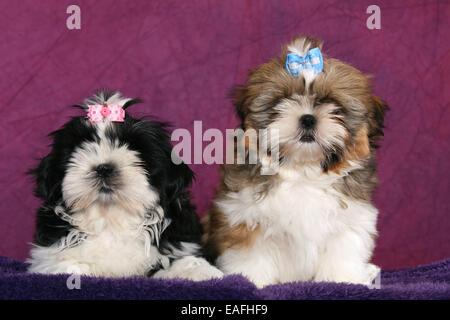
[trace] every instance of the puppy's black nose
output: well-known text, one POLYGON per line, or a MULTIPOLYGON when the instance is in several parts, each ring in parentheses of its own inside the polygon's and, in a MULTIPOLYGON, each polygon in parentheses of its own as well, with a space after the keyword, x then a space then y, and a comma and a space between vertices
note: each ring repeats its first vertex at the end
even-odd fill
POLYGON ((304 114, 300 119, 300 123, 302 128, 307 129, 313 129, 315 126, 317 121, 315 117, 314 116, 309 114, 304 114))
POLYGON ((104 179, 109 177, 113 174, 115 169, 114 165, 113 165, 109 163, 105 163, 97 166, 95 169, 96 172, 99 177, 104 179))

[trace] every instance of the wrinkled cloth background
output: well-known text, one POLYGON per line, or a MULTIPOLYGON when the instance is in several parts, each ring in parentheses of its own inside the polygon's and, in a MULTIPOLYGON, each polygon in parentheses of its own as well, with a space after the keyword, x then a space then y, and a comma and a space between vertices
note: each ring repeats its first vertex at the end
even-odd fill
MULTIPOLYGON (((373 74, 374 92, 390 104, 391 109, 386 118, 386 138, 378 152, 380 186, 374 199, 379 210, 379 237, 373 261, 384 268, 412 266, 450 257, 449 179, 450 173, 449 79, 450 69, 450 3, 446 1, 223 1, 103 1, 65 1, 57 0, 35 1, 1 1, 0 6, 0 201, 0 254, 18 259, 26 258, 34 227, 34 215, 40 203, 33 195, 31 179, 24 173, 49 151, 47 134, 58 128, 72 116, 81 112, 68 106, 81 102, 99 88, 107 87, 120 90, 128 97, 142 97, 147 102, 128 109, 133 116, 152 115, 172 123, 174 127, 192 129, 194 120, 203 120, 203 130, 210 128, 235 128, 238 123, 228 95, 231 88, 245 81, 248 70, 278 55, 281 45, 297 34, 309 34, 323 38, 325 54, 349 63, 366 73, 373 74), (71 3, 81 6, 81 30, 68 30, 66 26, 66 9, 71 3), (381 9, 381 30, 369 30, 366 26, 366 7, 376 3, 381 9)), ((191 190, 200 215, 208 208, 218 179, 218 165, 191 165, 198 178, 191 190)))

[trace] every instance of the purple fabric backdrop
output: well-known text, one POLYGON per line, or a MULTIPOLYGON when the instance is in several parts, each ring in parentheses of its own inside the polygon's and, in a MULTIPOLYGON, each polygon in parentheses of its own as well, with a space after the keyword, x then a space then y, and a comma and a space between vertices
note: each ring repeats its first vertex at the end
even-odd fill
MULTIPOLYGON (((231 87, 244 81, 248 70, 278 54, 281 44, 300 32, 324 38, 324 50, 328 55, 346 61, 365 72, 374 74, 375 93, 389 102, 391 108, 386 123, 386 138, 378 154, 381 184, 374 200, 380 210, 379 228, 380 234, 374 260, 384 268, 410 266, 450 257, 449 179, 450 137, 449 117, 450 31, 449 25, 450 3, 442 1, 285 1, 80 1, 1 1, 0 5, 0 64, 0 106, 1 114, 0 139, 0 254, 19 259, 26 258, 34 226, 34 214, 40 202, 32 196, 32 184, 24 172, 37 163, 35 159, 47 154, 49 140, 45 135, 61 126, 71 115, 80 114, 67 106, 80 102, 97 88, 108 87, 121 90, 126 96, 143 98, 147 104, 133 107, 130 112, 137 116, 150 113, 179 127, 192 129, 194 120, 203 120, 203 128, 235 128, 237 121, 227 95, 231 87), (67 30, 66 25, 66 7, 77 3, 81 8, 81 30, 67 30), (376 3, 381 9, 381 30, 366 29, 366 7, 376 3)), ((201 215, 208 206, 218 179, 218 166, 191 165, 198 177, 192 192, 201 215)))

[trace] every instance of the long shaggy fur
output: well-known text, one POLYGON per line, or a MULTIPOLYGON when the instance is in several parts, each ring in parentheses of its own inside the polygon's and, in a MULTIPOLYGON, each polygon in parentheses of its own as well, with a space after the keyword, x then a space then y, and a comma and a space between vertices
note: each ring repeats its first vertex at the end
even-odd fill
MULTIPOLYGON (((247 276, 259 286, 287 281, 304 280, 370 283, 378 271, 377 267, 369 263, 376 235, 377 210, 371 203, 371 196, 376 185, 375 149, 383 134, 383 122, 386 103, 373 95, 368 77, 349 65, 335 59, 324 57, 324 71, 318 74, 306 72, 296 78, 285 70, 286 55, 291 51, 304 56, 308 50, 317 47, 322 48, 322 41, 307 37, 296 37, 282 52, 279 57, 252 70, 245 85, 235 90, 235 105, 244 130, 272 129, 279 132, 280 168, 276 175, 261 175, 262 159, 256 165, 226 165, 222 171, 222 181, 209 213, 203 219, 206 232, 203 239, 208 257, 226 273, 241 273, 247 276), (305 129, 300 122, 304 115, 315 118, 314 129, 305 129)), ((272 144, 277 141, 269 141, 268 153, 272 144)))

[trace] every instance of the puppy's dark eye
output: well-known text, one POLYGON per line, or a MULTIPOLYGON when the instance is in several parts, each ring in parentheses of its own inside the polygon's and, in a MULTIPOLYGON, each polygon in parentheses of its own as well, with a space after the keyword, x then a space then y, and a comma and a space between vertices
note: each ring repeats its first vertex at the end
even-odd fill
POLYGON ((339 109, 336 109, 329 114, 336 115, 341 115, 343 114, 343 110, 341 108, 337 108, 339 109))

